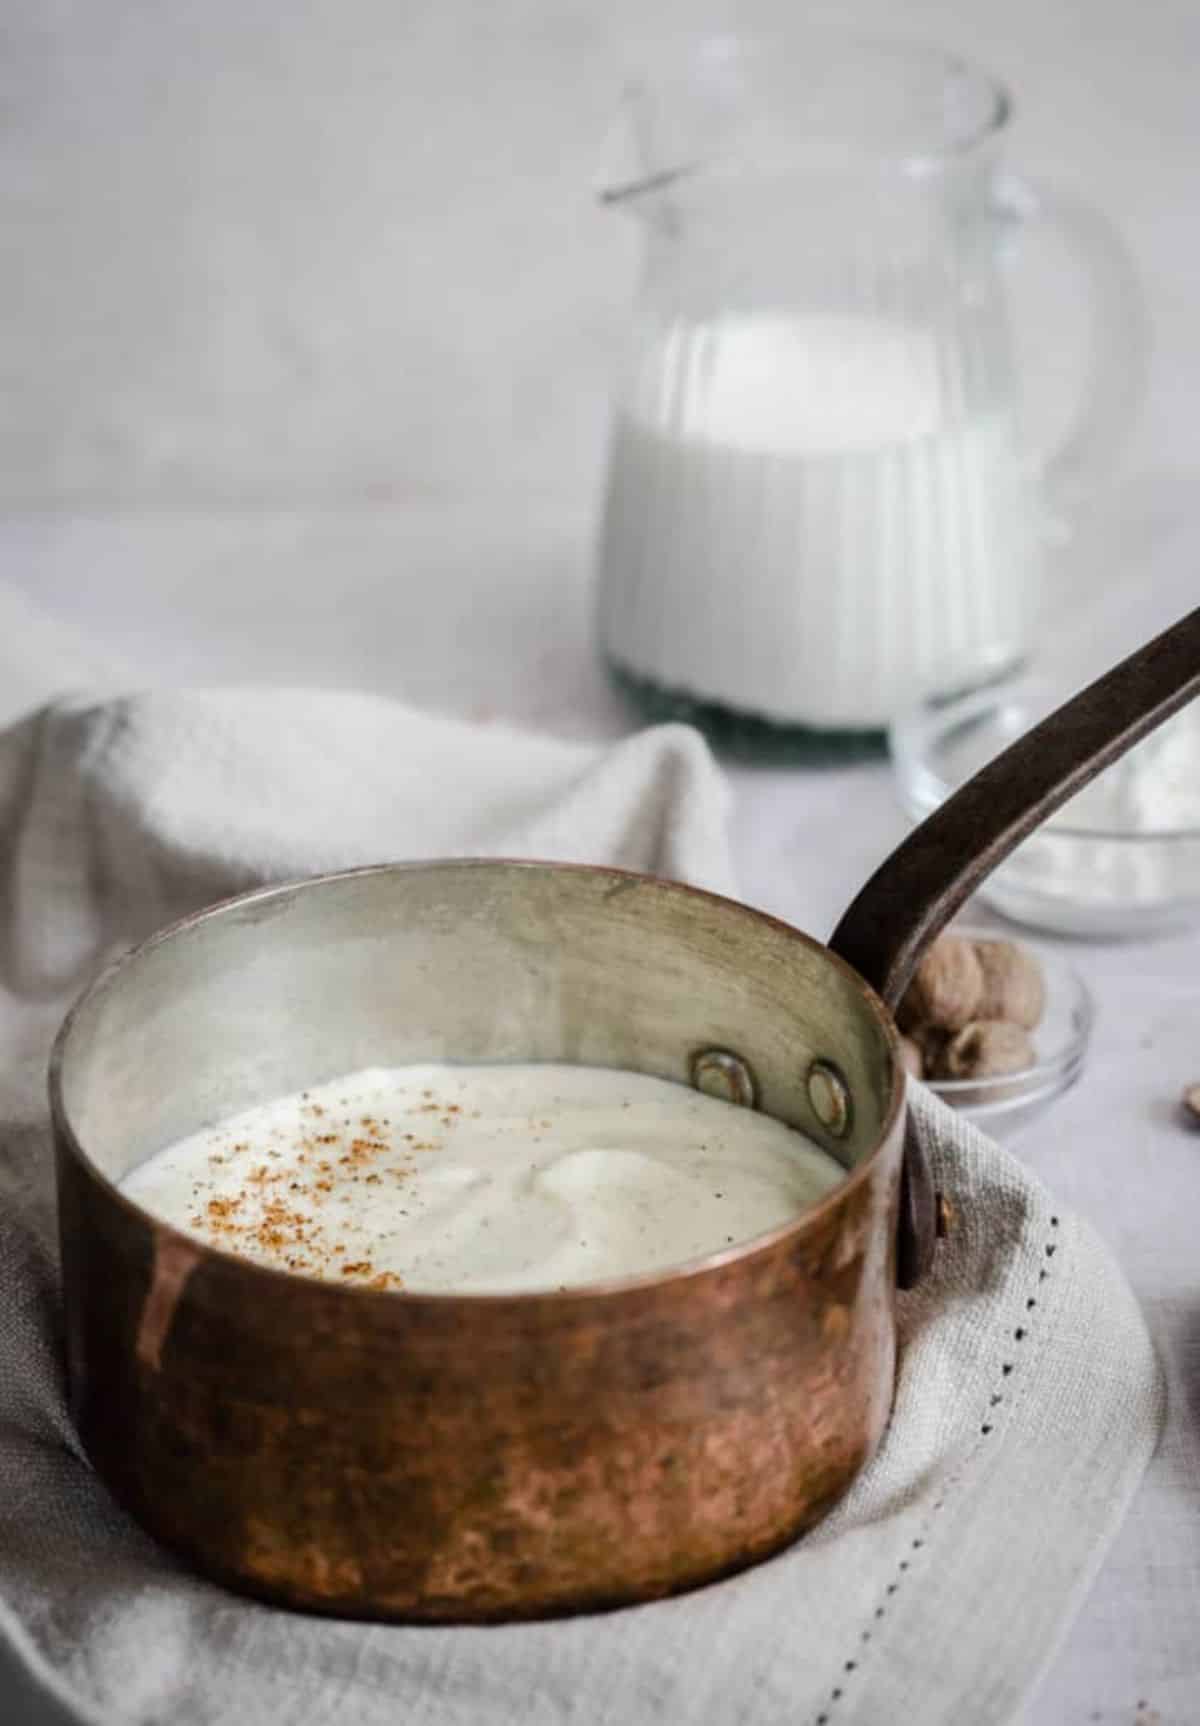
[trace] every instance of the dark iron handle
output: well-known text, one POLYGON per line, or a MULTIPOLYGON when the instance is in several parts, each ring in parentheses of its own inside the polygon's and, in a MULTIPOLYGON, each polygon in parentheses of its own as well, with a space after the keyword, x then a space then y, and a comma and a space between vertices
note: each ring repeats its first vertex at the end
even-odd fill
MULTIPOLYGON (((922 955, 971 893, 1028 835, 1083 786, 1200 692, 1200 609, 1190 613, 1055 710, 967 781, 897 847, 866 883, 841 917, 828 945, 867 979, 894 1012, 922 955)), ((923 1157, 910 1134, 902 1195, 900 1257, 903 1286, 911 1286, 929 1265, 935 1236, 932 1188, 927 1172, 914 1166, 923 1157)))

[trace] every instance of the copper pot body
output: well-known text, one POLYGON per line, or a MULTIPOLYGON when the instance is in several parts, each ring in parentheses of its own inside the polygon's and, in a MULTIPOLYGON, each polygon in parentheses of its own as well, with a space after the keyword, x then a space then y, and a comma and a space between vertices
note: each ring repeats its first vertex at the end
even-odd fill
POLYGON ((292 1606, 358 1617, 479 1621, 608 1606, 676 1592, 751 1563, 790 1541, 839 1499, 878 1445, 893 1392, 896 1212, 903 1145, 903 1078, 891 1018, 863 980, 824 947, 778 921, 695 889, 609 869, 469 860, 359 870, 247 895, 166 930, 110 968, 79 1002, 61 1031, 51 1067, 72 1412, 96 1470, 139 1522, 198 1569, 235 1588, 292 1606), (238 1110, 360 1067, 430 1060, 548 1060, 623 1067, 690 1083, 697 1053, 731 1051, 753 1072, 759 1107, 809 1134, 846 1164, 846 1180, 787 1226, 671 1272, 543 1294, 435 1296, 350 1288, 267 1270, 188 1238, 128 1201, 116 1183, 158 1147, 238 1110), (808 1075, 819 1060, 844 1078, 850 1110, 832 1133, 815 1113, 808 1075))

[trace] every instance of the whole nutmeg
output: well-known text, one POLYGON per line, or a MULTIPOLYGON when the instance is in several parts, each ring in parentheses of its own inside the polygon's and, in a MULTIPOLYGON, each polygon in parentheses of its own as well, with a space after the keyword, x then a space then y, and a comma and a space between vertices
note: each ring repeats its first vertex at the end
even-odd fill
POLYGON ((998 939, 975 940, 973 945, 983 978, 983 987, 977 1017, 988 1020, 1004 1020, 1031 1030, 1040 1023, 1045 1003, 1045 988, 1041 968, 1037 960, 1029 950, 1011 941, 998 939))
POLYGON ((900 1003, 896 1018, 902 1030, 911 1031, 913 1027, 932 1024, 947 1030, 958 1030, 979 1016, 979 1006, 983 992, 983 971, 971 941, 952 935, 944 935, 937 939, 921 961, 900 1003))
POLYGON ((1007 1075, 1020 1071, 1034 1062, 1034 1050, 1027 1031, 1021 1026, 1002 1020, 978 1020, 965 1026, 949 1039, 938 1058, 935 1077, 947 1079, 969 1079, 1007 1075))

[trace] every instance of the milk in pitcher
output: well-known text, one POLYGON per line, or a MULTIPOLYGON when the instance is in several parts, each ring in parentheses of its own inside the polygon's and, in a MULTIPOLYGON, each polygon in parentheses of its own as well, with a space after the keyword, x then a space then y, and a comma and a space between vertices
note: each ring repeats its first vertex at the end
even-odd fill
POLYGON ((879 316, 777 313, 675 324, 645 347, 615 424, 601 553, 600 628, 603 647, 615 670, 665 690, 781 724, 823 730, 881 728, 919 696, 984 680, 1023 656, 1038 560, 1033 486, 1020 458, 1012 405, 970 374, 970 347, 940 340, 933 329, 879 316))

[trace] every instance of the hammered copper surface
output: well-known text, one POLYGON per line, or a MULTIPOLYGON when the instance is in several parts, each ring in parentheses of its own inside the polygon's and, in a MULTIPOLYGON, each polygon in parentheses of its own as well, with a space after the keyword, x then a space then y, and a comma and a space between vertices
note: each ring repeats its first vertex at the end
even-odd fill
POLYGON ((894 1365, 895 1223, 903 1128, 893 1037, 880 1005, 841 963, 787 927, 705 894, 614 872, 517 865, 456 864, 356 873, 250 899, 185 925, 131 958, 85 1000, 60 1047, 54 1090, 72 1405, 88 1454, 116 1494, 147 1528, 217 1579, 295 1605, 359 1616, 460 1619, 520 1616, 655 1597, 750 1563, 790 1539, 840 1497, 879 1440, 890 1406, 894 1365), (679 1273, 546 1295, 428 1296, 362 1291, 275 1273, 188 1240, 133 1207, 111 1183, 168 1133, 286 1085, 312 1054, 311 1026, 290 1022, 319 1003, 329 1065, 438 1052, 447 1037, 461 1054, 604 1060, 686 1078, 696 1048, 734 1048, 750 1062, 770 1111, 813 1129, 803 1079, 815 1054, 834 1058, 856 1091, 856 1143, 835 1149, 855 1165, 847 1181, 788 1228, 679 1273), (236 1061, 237 1024, 216 1030, 222 1003, 239 1024, 248 1008, 279 1046, 264 1068, 236 1061), (493 987, 491 1012, 480 1013, 481 948, 493 987), (364 991, 358 1014, 344 1005, 356 971, 364 991))

